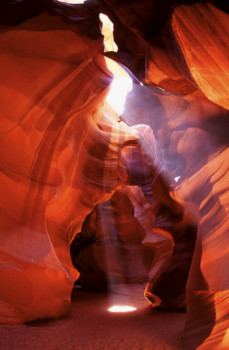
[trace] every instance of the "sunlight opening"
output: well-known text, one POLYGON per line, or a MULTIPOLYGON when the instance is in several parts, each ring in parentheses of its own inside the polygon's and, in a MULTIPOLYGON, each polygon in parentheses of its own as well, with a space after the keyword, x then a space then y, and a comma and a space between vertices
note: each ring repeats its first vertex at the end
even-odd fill
POLYGON ((115 76, 113 80, 111 85, 110 90, 106 98, 106 99, 109 104, 115 111, 119 116, 123 113, 127 94, 131 91, 132 87, 132 80, 127 76, 117 77, 115 76))
POLYGON ((59 2, 70 4, 82 4, 87 0, 56 0, 59 2))
MULTIPOLYGON (((106 98, 108 103, 117 115, 121 115, 123 112, 126 98, 127 94, 131 91, 132 87, 132 80, 126 71, 117 63, 113 60, 105 57, 106 63, 109 70, 113 73, 114 77, 111 85, 110 90, 106 98)), ((115 42, 114 43, 113 30, 114 26, 111 20, 105 14, 101 13, 99 16, 102 23, 102 33, 104 37, 104 42, 105 52, 117 52, 118 48, 115 42)))
POLYGON ((108 16, 102 13, 100 13, 99 17, 102 23, 102 35, 104 36, 104 40, 105 52, 110 51, 118 52, 118 48, 114 40, 113 31, 114 27, 113 23, 109 18, 108 16))
POLYGON ((136 308, 132 306, 122 305, 115 305, 111 307, 107 310, 110 312, 122 313, 135 311, 136 309, 136 308))

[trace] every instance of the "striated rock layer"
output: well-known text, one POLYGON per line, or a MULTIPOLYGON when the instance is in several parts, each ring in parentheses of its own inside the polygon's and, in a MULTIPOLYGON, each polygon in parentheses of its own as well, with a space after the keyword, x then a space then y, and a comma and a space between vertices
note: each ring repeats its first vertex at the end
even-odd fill
POLYGON ((228 349, 228 231, 229 226, 228 161, 229 126, 228 117, 229 60, 228 55, 229 15, 209 2, 179 5, 179 1, 169 3, 162 11, 160 2, 147 0, 141 2, 101 1, 97 0, 73 7, 61 4, 20 1, 7 6, 7 0, 2 6, 0 41, 1 54, 0 59, 1 181, 0 212, 1 218, 0 321, 4 323, 24 322, 40 318, 61 316, 67 310, 73 285, 81 273, 80 282, 83 286, 98 288, 117 283, 146 282, 145 296, 154 307, 160 305, 170 310, 187 310, 183 341, 185 349, 228 349), (133 90, 128 95, 123 114, 118 118, 105 100, 112 77, 106 65, 103 53, 103 38, 100 33, 99 12, 107 14, 114 22, 114 38, 119 49, 105 54, 121 64, 134 76, 133 90))
MULTIPOLYGON (((207 4, 177 7, 172 17, 171 26, 173 32, 167 28, 162 32, 160 37, 154 38, 150 49, 149 68, 146 79, 148 83, 161 86, 171 93, 162 92, 156 88, 144 90, 136 87, 129 96, 123 119, 131 126, 141 121, 151 126, 154 131, 168 168, 168 174, 181 177, 174 185, 177 196, 184 201, 184 205, 189 214, 198 225, 197 240, 187 285, 187 320, 184 335, 184 349, 226 349, 228 345, 228 287, 229 279, 226 270, 228 263, 228 177, 228 131, 229 127, 228 116, 228 91, 224 90, 223 86, 228 86, 228 44, 224 44, 228 37, 228 15, 207 4), (204 16, 203 28, 200 20, 204 16), (137 100, 137 96, 141 97, 141 102, 137 100)), ((152 290, 160 294, 160 285, 152 290)), ((167 294, 171 287, 167 283, 167 294)), ((175 281, 171 280, 172 286, 175 281)))
POLYGON ((109 197, 116 186, 117 172, 117 154, 119 146, 124 142, 135 137, 135 133, 129 133, 126 127, 103 118, 101 109, 111 77, 107 69, 102 55, 103 47, 102 38, 94 40, 79 37, 72 25, 66 24, 58 17, 45 14, 26 21, 14 28, 4 26, 1 31, 1 198, 1 322, 11 323, 28 321, 39 318, 60 316, 65 313, 70 302, 71 291, 75 280, 79 275, 72 265, 70 257, 69 246, 75 234, 79 231, 85 217, 92 209, 96 203, 109 197))

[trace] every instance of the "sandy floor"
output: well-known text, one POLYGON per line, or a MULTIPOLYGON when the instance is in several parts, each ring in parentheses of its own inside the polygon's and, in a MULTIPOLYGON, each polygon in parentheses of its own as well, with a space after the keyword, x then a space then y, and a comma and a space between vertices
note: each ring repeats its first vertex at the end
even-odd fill
POLYGON ((40 322, 34 322, 28 325, 0 325, 0 350, 46 350, 93 350, 135 349, 138 350, 170 350, 181 349, 180 344, 182 330, 184 326, 185 313, 169 313, 162 311, 154 311, 143 298, 143 286, 119 286, 112 292, 108 294, 104 293, 95 293, 76 290, 73 291, 72 302, 68 315, 60 319, 40 322), (120 303, 135 306, 138 310, 128 313, 112 313, 108 312, 108 307, 120 303))

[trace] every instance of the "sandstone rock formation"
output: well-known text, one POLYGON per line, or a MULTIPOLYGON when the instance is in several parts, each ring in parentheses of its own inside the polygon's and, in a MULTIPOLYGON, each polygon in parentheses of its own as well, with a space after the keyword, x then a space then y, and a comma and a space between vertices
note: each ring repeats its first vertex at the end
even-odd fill
POLYGON ((1 187, 0 206, 1 210, 0 321, 4 323, 18 323, 46 317, 57 317, 67 312, 74 282, 79 278, 79 273, 72 263, 81 271, 81 283, 93 287, 95 275, 101 286, 111 283, 146 281, 147 286, 145 294, 154 306, 160 303, 170 310, 187 308, 186 325, 184 332, 184 349, 226 349, 228 345, 228 272, 228 163, 229 124, 228 119, 229 97, 228 93, 229 65, 228 51, 229 17, 221 2, 187 2, 172 1, 162 8, 160 1, 89 0, 81 5, 66 5, 53 1, 6 1, 0 5, 0 49, 1 187), (105 61, 105 55, 120 63, 133 77, 133 88, 127 98, 124 112, 117 118, 105 100, 112 78, 105 61), (106 14, 114 23, 114 38, 119 51, 104 53, 103 37, 101 33, 100 13, 106 14), (93 255, 93 263, 87 264, 93 255), (109 255, 108 263, 103 260, 109 255))

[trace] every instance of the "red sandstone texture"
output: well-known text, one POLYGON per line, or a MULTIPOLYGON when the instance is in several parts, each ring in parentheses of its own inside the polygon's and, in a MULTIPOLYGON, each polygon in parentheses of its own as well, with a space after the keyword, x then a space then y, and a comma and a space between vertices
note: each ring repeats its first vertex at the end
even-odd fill
POLYGON ((70 303, 73 284, 79 277, 83 286, 99 288, 108 284, 146 282, 145 296, 154 306, 160 304, 169 310, 187 310, 183 341, 184 349, 228 349, 228 231, 228 209, 229 205, 228 182, 228 109, 229 61, 228 56, 229 14, 211 3, 197 3, 161 8, 159 3, 146 0, 139 2, 89 1, 83 5, 69 6, 49 1, 45 3, 21 1, 7 6, 7 0, 2 6, 0 41, 0 63, 1 173, 0 220, 1 224, 0 319, 2 323, 21 323, 41 318, 58 317, 66 313, 70 303), (101 25, 98 16, 100 12, 106 13, 114 23, 114 38, 119 48, 118 53, 105 54, 119 62, 133 75, 134 83, 119 121, 113 115, 105 99, 112 79, 104 58, 103 37, 100 32, 101 25))

